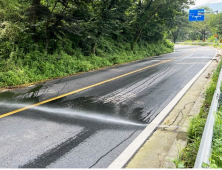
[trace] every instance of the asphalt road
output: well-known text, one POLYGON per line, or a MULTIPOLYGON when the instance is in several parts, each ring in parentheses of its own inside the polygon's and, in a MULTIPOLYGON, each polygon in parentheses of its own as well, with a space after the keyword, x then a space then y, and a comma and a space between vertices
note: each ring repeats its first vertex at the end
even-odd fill
POLYGON ((210 47, 177 45, 174 53, 159 56, 131 63, 99 70, 78 75, 50 81, 37 85, 25 88, 0 93, 0 168, 107 168, 115 159, 141 132, 176 95, 206 64, 215 55, 216 50, 210 47), (31 106, 31 108, 25 108, 23 107, 31 106), (24 108, 23 110, 18 110, 19 108, 24 108))

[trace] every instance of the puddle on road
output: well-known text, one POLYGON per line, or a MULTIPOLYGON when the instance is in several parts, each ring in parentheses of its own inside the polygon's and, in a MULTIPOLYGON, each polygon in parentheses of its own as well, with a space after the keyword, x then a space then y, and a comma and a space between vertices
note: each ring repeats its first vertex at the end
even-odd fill
POLYGON ((44 85, 39 85, 32 88, 28 88, 27 90, 23 90, 19 89, 12 91, 8 91, 0 93, 0 101, 3 101, 16 102, 16 101, 28 103, 35 103, 39 102, 39 98, 38 94, 40 90, 43 86, 44 85))
POLYGON ((131 108, 130 105, 125 102, 119 104, 111 103, 113 102, 105 103, 102 101, 100 101, 93 97, 80 97, 70 100, 63 100, 59 102, 61 103, 55 103, 52 105, 61 105, 61 107, 77 109, 77 110, 89 112, 90 115, 90 112, 98 113, 98 114, 106 116, 111 116, 117 118, 121 118, 129 120, 134 122, 141 123, 146 123, 148 122, 144 122, 141 118, 142 113, 143 115, 143 108, 131 108))

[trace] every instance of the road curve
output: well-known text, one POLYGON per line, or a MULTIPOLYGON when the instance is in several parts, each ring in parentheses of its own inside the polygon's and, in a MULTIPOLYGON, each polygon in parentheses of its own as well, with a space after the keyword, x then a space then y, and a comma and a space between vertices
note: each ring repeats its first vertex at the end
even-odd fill
POLYGON ((108 68, 64 78, 50 81, 30 87, 0 93, 0 157, 0 168, 7 168, 107 168, 115 159, 141 132, 176 95, 212 58, 217 51, 213 48, 209 47, 177 45, 174 53, 159 56, 131 63, 108 68))

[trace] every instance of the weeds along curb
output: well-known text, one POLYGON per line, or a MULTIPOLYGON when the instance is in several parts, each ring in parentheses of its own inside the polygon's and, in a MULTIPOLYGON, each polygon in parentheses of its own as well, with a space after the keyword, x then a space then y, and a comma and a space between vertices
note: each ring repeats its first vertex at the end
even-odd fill
POLYGON ((210 108, 207 118, 203 133, 201 140, 200 146, 198 152, 195 163, 194 168, 201 168, 205 165, 207 166, 210 164, 209 157, 211 157, 211 151, 213 135, 213 130, 215 122, 215 112, 217 112, 218 106, 218 101, 221 91, 220 92, 220 87, 222 79, 222 70, 220 70, 220 72, 218 80, 216 89, 214 93, 210 108))
POLYGON ((198 116, 194 117, 191 121, 191 123, 188 129, 188 134, 187 145, 183 151, 180 159, 182 159, 180 161, 184 163, 185 167, 189 168, 193 168, 194 164, 197 154, 203 132, 205 125, 206 120, 208 115, 209 109, 217 84, 218 79, 222 64, 222 61, 220 61, 220 62, 212 77, 212 79, 209 86, 205 92, 206 96, 205 97, 205 101, 204 101, 198 116))
MULTIPOLYGON (((221 105, 218 112, 217 112, 215 121, 214 130, 213 139, 212 152, 210 160, 211 161, 210 166, 212 168, 222 168, 222 159, 221 161, 222 155, 221 157, 222 153, 222 140, 221 136, 222 132, 222 107, 221 105)), ((221 100, 219 104, 220 106, 221 104, 221 100)))
MULTIPOLYGON (((210 165, 207 166, 210 166, 212 168, 222 168, 222 140, 221 136, 222 132, 222 101, 221 103, 222 97, 220 93, 219 103, 219 107, 218 111, 215 116, 215 121, 213 137, 212 144, 212 152, 210 160, 210 165)), ((222 91, 222 87, 220 84, 220 91, 222 91)))

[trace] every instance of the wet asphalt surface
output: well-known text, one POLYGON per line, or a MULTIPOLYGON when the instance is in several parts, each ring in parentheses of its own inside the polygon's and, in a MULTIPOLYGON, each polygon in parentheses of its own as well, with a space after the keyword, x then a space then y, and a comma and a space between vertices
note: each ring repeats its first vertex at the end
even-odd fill
POLYGON ((74 76, 54 80, 33 86, 0 93, 0 115, 34 103, 37 103, 109 79, 119 76, 132 71, 168 60, 173 58, 180 57, 174 60, 158 65, 149 68, 80 92, 50 102, 0 119, 0 168, 107 168, 115 159, 141 132, 158 114, 176 95, 210 60, 215 54, 216 50, 210 47, 188 46, 179 45, 175 47, 175 52, 167 55, 159 56, 128 64, 103 69, 74 76), (181 57, 183 55, 191 52, 195 49, 194 53, 181 57))

